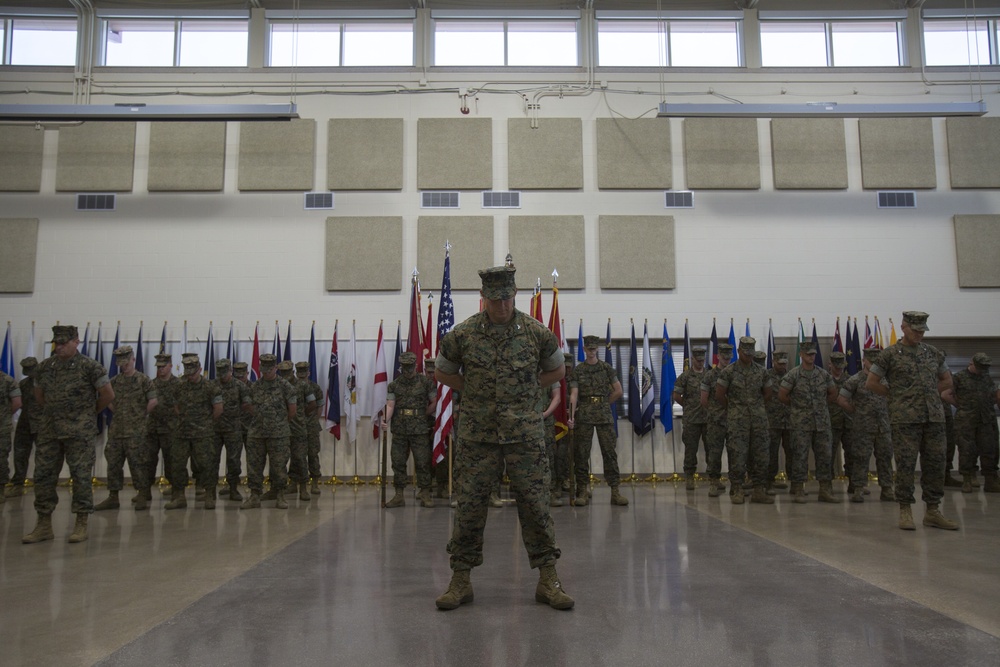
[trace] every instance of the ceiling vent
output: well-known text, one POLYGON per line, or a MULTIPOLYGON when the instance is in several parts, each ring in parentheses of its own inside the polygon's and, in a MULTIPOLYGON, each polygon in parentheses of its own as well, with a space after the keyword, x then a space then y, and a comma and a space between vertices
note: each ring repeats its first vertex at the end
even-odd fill
POLYGON ((665 191, 665 208, 693 208, 693 193, 690 191, 665 191))
POLYGON ((334 197, 332 192, 313 192, 304 194, 304 210, 323 210, 334 209, 334 197))
POLYGON ((460 207, 459 202, 459 192, 455 191, 425 191, 421 193, 421 208, 441 208, 456 209, 460 207))
POLYGON ((877 194, 878 208, 916 208, 915 195, 915 191, 879 191, 877 194))
POLYGON ((81 211, 112 211, 116 210, 116 194, 112 193, 80 193, 76 195, 76 210, 81 211))

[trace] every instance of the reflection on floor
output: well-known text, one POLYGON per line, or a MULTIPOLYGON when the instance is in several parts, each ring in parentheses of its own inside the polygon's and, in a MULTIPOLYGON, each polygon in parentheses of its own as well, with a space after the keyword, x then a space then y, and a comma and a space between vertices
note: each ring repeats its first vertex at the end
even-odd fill
POLYGON ((553 508, 562 555, 557 569, 577 608, 561 613, 533 601, 536 574, 528 567, 513 506, 490 510, 484 566, 473 571, 475 602, 450 612, 436 611, 433 601, 447 586, 450 575, 445 548, 453 512, 440 501, 434 509, 419 508, 411 496, 404 508, 380 511, 376 488, 327 487, 313 502, 290 501, 290 509, 237 510, 237 503, 221 502, 214 512, 195 507, 167 512, 157 494, 151 511, 136 513, 129 506, 92 516, 88 542, 70 545, 69 493, 61 489, 53 542, 22 546, 19 538, 34 527, 33 495, 7 500, 0 516, 0 665, 272 665, 286 660, 305 665, 333 661, 364 665, 423 664, 463 665, 706 664, 997 665, 1000 652, 1000 580, 995 571, 1000 535, 1000 495, 947 491, 942 510, 963 525, 957 533, 921 527, 922 506, 915 506, 916 532, 896 529, 897 505, 879 502, 795 505, 781 492, 775 505, 731 505, 727 497, 710 499, 703 483, 694 493, 664 482, 628 489, 631 507, 611 507, 607 487, 597 486, 592 506, 553 508))

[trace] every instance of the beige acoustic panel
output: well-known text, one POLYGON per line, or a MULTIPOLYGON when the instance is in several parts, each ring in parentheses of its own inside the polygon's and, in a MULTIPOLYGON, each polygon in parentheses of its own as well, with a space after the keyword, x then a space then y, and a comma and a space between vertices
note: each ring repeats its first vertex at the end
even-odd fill
POLYGON ((997 161, 1000 154, 1000 117, 962 118, 955 117, 946 120, 951 188, 1000 188, 1000 171, 997 167, 997 161))
POLYGON ((85 122, 80 126, 59 128, 56 179, 56 190, 75 192, 130 192, 133 187, 135 144, 135 122, 85 122))
POLYGON ((397 216, 371 217, 345 217, 327 217, 326 226, 326 251, 325 286, 327 291, 399 291, 402 286, 402 218, 397 216))
POLYGON ((421 190, 487 190, 493 188, 492 157, 493 143, 491 118, 420 118, 417 122, 417 187, 421 190))
POLYGON ((531 119, 508 119, 508 187, 513 190, 564 189, 583 189, 582 119, 577 118, 543 118, 536 121, 537 127, 533 128, 531 119))
POLYGON ((32 293, 34 289, 39 220, 34 218, 0 218, 0 293, 32 293))
POLYGON ((585 232, 583 216, 567 215, 563 216, 509 216, 509 251, 517 268, 517 284, 521 293, 528 293, 535 287, 537 279, 541 280, 542 287, 547 292, 551 289, 553 268, 558 271, 558 286, 562 289, 585 289, 585 232))
POLYGON ((0 126, 0 191, 17 192, 40 192, 41 184, 44 132, 32 126, 0 126))
POLYGON ((399 118, 343 118, 329 120, 327 162, 328 188, 335 191, 366 190, 399 190, 403 189, 404 165, 404 120, 399 118))
POLYGON ((298 119, 289 121, 258 121, 241 123, 238 186, 240 191, 311 191, 315 185, 315 151, 316 121, 312 119, 298 119))
POLYGON ((597 171, 598 189, 672 189, 672 160, 670 126, 669 119, 652 118, 644 119, 599 118, 596 125, 597 133, 597 171))
POLYGON ((859 120, 860 145, 863 187, 867 189, 916 188, 936 188, 936 176, 932 118, 864 118, 859 120))
POLYGON ((782 118, 771 120, 771 132, 774 184, 776 189, 844 189, 848 187, 847 162, 844 120, 837 118, 782 118))
POLYGON ((454 290, 479 290, 482 285, 477 271, 494 265, 493 238, 494 216, 419 216, 417 226, 417 267, 420 272, 421 289, 438 292, 442 284, 445 248, 446 242, 451 244, 451 285, 454 290))
POLYGON ((1000 215, 954 215, 954 223, 957 253, 958 281, 960 287, 1000 287, 1000 221, 1000 215))
POLYGON ((761 180, 757 118, 686 118, 683 122, 685 144, 684 149, 687 184, 688 189, 759 189, 761 180))
POLYGON ((148 190, 152 192, 165 191, 222 191, 224 184, 226 141, 226 123, 219 121, 202 122, 152 122, 150 128, 148 190))
POLYGON ((600 215, 599 220, 599 236, 600 288, 605 289, 676 289, 676 283, 674 216, 628 216, 600 215))

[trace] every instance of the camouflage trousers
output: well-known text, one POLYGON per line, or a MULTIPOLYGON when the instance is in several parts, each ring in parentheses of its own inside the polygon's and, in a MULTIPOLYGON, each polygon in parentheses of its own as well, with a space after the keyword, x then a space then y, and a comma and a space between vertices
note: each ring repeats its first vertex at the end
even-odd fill
POLYGON ((575 427, 574 437, 575 443, 574 457, 577 492, 589 488, 590 480, 590 461, 594 434, 596 433, 603 461, 605 483, 612 487, 617 487, 620 483, 620 476, 616 448, 617 438, 613 424, 590 424, 578 423, 575 427))
POLYGON ((569 479, 569 473, 568 448, 572 442, 568 432, 563 437, 557 440, 553 432, 552 438, 546 438, 546 446, 548 457, 548 461, 551 479, 551 489, 561 491, 562 482, 569 479))
POLYGON ((12 448, 12 434, 8 429, 6 432, 0 431, 0 493, 10 478, 10 472, 9 461, 12 448))
POLYGON ((13 445, 13 455, 14 471, 12 481, 15 486, 23 486, 26 480, 31 452, 35 445, 36 434, 31 432, 27 418, 18 421, 15 431, 13 445))
POLYGON ((901 504, 912 504, 914 500, 914 483, 916 464, 919 455, 921 474, 922 500, 926 503, 939 504, 943 494, 946 442, 944 422, 923 422, 925 423, 892 424, 892 445, 896 466, 895 489, 895 498, 901 504))
POLYGON ((950 472, 953 468, 957 444, 957 440, 954 427, 954 418, 950 407, 944 405, 945 415, 946 451, 946 471, 950 472))
POLYGON ((270 484, 272 489, 282 490, 287 486, 288 478, 286 470, 288 465, 290 448, 289 437, 273 437, 249 436, 246 445, 246 453, 248 473, 248 486, 251 492, 259 494, 263 493, 263 486, 265 462, 269 461, 270 484))
POLYGON ((769 429, 769 455, 767 475, 768 482, 772 482, 777 477, 780 467, 780 461, 779 454, 782 449, 785 455, 785 468, 786 476, 790 476, 790 470, 792 462, 791 433, 790 429, 769 429))
MULTIPOLYGON (((165 433, 147 432, 145 444, 146 448, 145 459, 147 463, 149 479, 156 481, 156 471, 160 458, 160 454, 162 451, 163 467, 163 475, 173 488, 175 480, 171 454, 174 437, 173 433, 165 433)), ((179 486, 176 488, 184 488, 179 486)))
POLYGON ((171 465, 174 477, 171 481, 172 488, 183 490, 187 486, 189 478, 188 469, 188 463, 190 459, 192 475, 197 488, 207 489, 216 487, 218 483, 218 462, 213 469, 214 454, 215 448, 212 434, 199 438, 180 437, 175 439, 171 446, 171 465))
POLYGON ((434 483, 437 489, 447 492, 448 488, 449 476, 448 447, 444 447, 444 458, 439 462, 434 462, 432 453, 432 464, 434 483))
POLYGON ((104 449, 104 457, 107 463, 107 470, 108 490, 114 492, 121 491, 124 487, 124 466, 127 459, 129 467, 132 484, 135 489, 148 489, 151 485, 151 479, 148 475, 149 465, 145 458, 146 450, 144 436, 135 437, 113 438, 109 439, 104 449))
POLYGON ((705 441, 706 443, 706 471, 710 480, 719 480, 721 477, 722 463, 722 455, 725 450, 727 431, 727 422, 719 423, 711 422, 707 424, 705 441))
POLYGON ((893 452, 891 436, 888 431, 878 430, 865 430, 855 429, 852 435, 851 463, 850 482, 854 487, 864 487, 867 483, 871 457, 874 451, 879 487, 892 489, 893 484, 893 469, 892 464, 893 452))
POLYGON ((837 476, 836 466, 838 450, 842 451, 843 457, 843 470, 845 475, 849 477, 851 470, 851 461, 853 460, 852 449, 854 441, 852 428, 849 423, 847 426, 838 428, 831 428, 831 446, 830 465, 831 479, 837 476))
POLYGON ((708 454, 707 433, 708 427, 708 423, 690 423, 683 421, 682 441, 684 446, 683 471, 686 476, 695 474, 697 467, 697 459, 699 443, 704 443, 706 455, 706 461, 708 454))
POLYGON ((427 489, 431 488, 431 443, 429 434, 420 434, 410 435, 392 433, 391 458, 393 477, 393 486, 397 489, 404 489, 408 483, 407 464, 411 451, 413 457, 418 489, 427 489))
POLYGON ((802 484, 808 480, 808 462, 810 449, 813 453, 816 473, 816 479, 822 482, 832 481, 832 472, 830 462, 830 431, 825 429, 819 430, 813 430, 791 429, 792 467, 789 481, 802 484))
POLYGON ((92 436, 80 439, 56 439, 40 441, 36 444, 34 488, 35 494, 34 508, 39 515, 51 515, 58 503, 56 487, 64 461, 69 466, 72 482, 72 498, 71 511, 76 514, 93 512, 93 500, 92 477, 97 454, 92 436))
POLYGON ((561 554, 555 542, 554 523, 549 513, 550 481, 544 439, 516 443, 500 444, 463 441, 455 456, 455 478, 457 486, 457 509, 455 514, 452 535, 447 547, 450 557, 450 565, 453 570, 469 570, 483 563, 483 537, 488 511, 489 495, 505 463, 511 483, 510 490, 515 499, 523 542, 532 568, 553 564, 561 554))
POLYGON ((307 448, 308 472, 310 477, 317 480, 322 477, 320 465, 320 447, 321 443, 320 436, 320 432, 313 429, 307 432, 307 448))
POLYGON ((241 460, 243 449, 243 439, 240 431, 223 432, 215 432, 214 441, 213 459, 211 469, 218 470, 220 466, 222 450, 226 451, 226 479, 229 487, 234 488, 238 486, 242 472, 242 465, 241 460))
POLYGON ((993 424, 955 417, 955 435, 959 457, 959 472, 963 474, 974 474, 981 462, 982 472, 997 472, 996 456, 994 452, 996 445, 995 420, 993 424))
MULTIPOLYGON (((308 468, 308 447, 306 434, 292 434, 289 439, 289 454, 288 477, 291 482, 297 484, 308 483, 309 479, 308 468)), ((273 476, 273 464, 271 476, 273 476)))
POLYGON ((769 437, 766 423, 760 424, 754 422, 729 419, 728 423, 726 444, 729 466, 729 478, 732 483, 743 484, 748 471, 754 486, 766 486, 769 454, 769 437))

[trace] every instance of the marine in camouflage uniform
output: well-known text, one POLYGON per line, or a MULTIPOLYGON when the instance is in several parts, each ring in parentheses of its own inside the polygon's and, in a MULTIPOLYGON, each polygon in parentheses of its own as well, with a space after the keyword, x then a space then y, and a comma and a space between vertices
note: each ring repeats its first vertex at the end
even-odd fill
POLYGON ((13 413, 20 409, 22 404, 20 387, 14 378, 0 371, 0 506, 4 503, 6 495, 6 485, 10 477, 9 459, 12 445, 12 433, 13 429, 12 418, 13 413))
POLYGON ((259 508, 262 495, 265 463, 269 461, 271 489, 275 493, 276 509, 287 509, 288 505, 284 498, 284 490, 287 483, 287 467, 289 458, 290 422, 296 415, 297 396, 293 387, 285 380, 277 376, 277 360, 274 354, 260 355, 261 378, 253 383, 251 392, 253 419, 246 447, 246 454, 250 495, 240 509, 259 508))
POLYGON ((997 476, 997 425, 995 408, 1000 402, 997 384, 990 376, 991 358, 984 353, 977 353, 973 357, 968 367, 956 373, 953 379, 956 404, 955 431, 959 452, 959 470, 963 477, 962 493, 973 493, 973 480, 976 475, 976 462, 981 462, 985 480, 984 492, 1000 492, 997 476))
POLYGON ((209 468, 217 471, 220 466, 221 453, 225 448, 226 456, 226 477, 229 500, 242 501, 243 497, 239 490, 240 477, 242 472, 241 461, 243 450, 243 442, 241 421, 242 415, 248 412, 247 408, 251 403, 249 386, 234 378, 231 361, 227 359, 221 359, 216 362, 216 379, 214 383, 217 391, 222 397, 223 410, 220 416, 214 423, 214 437, 213 458, 209 468))
POLYGON ((939 508, 943 492, 946 442, 941 398, 945 396, 953 402, 952 377, 944 361, 944 355, 935 348, 922 342, 927 329, 927 312, 905 311, 901 322, 902 338, 894 345, 883 350, 871 367, 865 386, 871 391, 887 397, 896 467, 895 497, 900 506, 899 527, 904 530, 915 530, 911 507, 914 500, 914 477, 918 454, 920 458, 922 497, 927 507, 923 522, 927 526, 957 531, 958 524, 944 517, 939 508))
POLYGON ((599 336, 584 336, 586 359, 574 368, 569 378, 571 415, 569 426, 575 429, 575 448, 576 506, 586 505, 589 499, 590 457, 595 431, 599 442, 604 468, 604 477, 612 492, 611 505, 627 506, 629 501, 619 493, 620 477, 616 448, 617 438, 610 406, 623 395, 622 387, 613 366, 597 358, 597 350, 601 344, 599 336))
POLYGON ((172 355, 162 353, 156 355, 156 377, 152 380, 158 403, 151 413, 147 424, 146 451, 144 457, 147 462, 149 479, 155 482, 157 465, 162 452, 163 466, 163 474, 173 489, 175 482, 171 456, 172 444, 177 432, 179 418, 176 409, 177 403, 176 394, 181 380, 172 374, 172 355))
POLYGON ((39 364, 34 390, 36 400, 43 410, 35 457, 35 507, 39 521, 32 532, 21 539, 25 543, 35 543, 54 538, 51 525, 51 515, 58 502, 56 486, 64 461, 69 465, 72 481, 72 512, 76 514, 76 524, 68 541, 76 543, 86 540, 89 514, 93 511, 92 474, 96 456, 94 439, 97 434, 97 417, 115 398, 106 370, 102 365, 78 352, 79 340, 77 327, 68 325, 55 325, 53 331, 54 354, 39 364))
POLYGON ((766 370, 755 363, 753 359, 756 342, 755 338, 743 336, 739 340, 738 361, 723 368, 717 380, 716 393, 718 400, 727 409, 727 425, 726 448, 729 462, 730 492, 731 501, 736 505, 744 502, 743 482, 748 470, 754 488, 750 502, 769 504, 774 503, 774 498, 766 493, 767 485, 767 469, 769 453, 768 426, 765 402, 772 390, 771 383, 766 370))
POLYGON ((725 406, 719 401, 716 388, 721 373, 730 363, 733 351, 732 346, 727 343, 719 343, 718 348, 719 363, 704 374, 700 387, 702 407, 706 410, 707 419, 706 438, 706 469, 710 482, 709 497, 717 497, 726 490, 725 485, 721 480, 722 455, 725 449, 727 429, 727 411, 725 406))
POLYGON ((295 364, 297 378, 300 383, 308 384, 311 393, 314 397, 314 402, 305 406, 305 420, 307 444, 307 460, 311 494, 320 494, 319 485, 322 476, 320 465, 320 435, 322 428, 319 419, 321 406, 323 402, 323 392, 320 386, 309 378, 310 370, 310 362, 300 361, 295 364))
POLYGON ((19 388, 21 392, 21 414, 14 431, 13 452, 14 472, 10 487, 6 489, 4 495, 8 497, 23 496, 31 452, 36 442, 40 424, 41 410, 34 397, 34 378, 37 374, 38 362, 35 357, 27 357, 21 361, 22 371, 25 376, 19 383, 19 388))
POLYGON ((678 377, 673 389, 672 400, 683 407, 683 422, 682 441, 684 445, 683 469, 685 477, 687 490, 695 490, 695 478, 699 442, 703 443, 707 461, 708 451, 707 431, 708 425, 708 412, 701 404, 701 387, 706 371, 704 364, 706 352, 705 347, 696 347, 691 350, 691 366, 678 377))
POLYGON ((178 419, 178 433, 171 446, 171 456, 174 473, 171 501, 165 505, 165 509, 179 509, 187 507, 185 489, 188 483, 188 460, 192 460, 192 471, 197 489, 205 489, 204 509, 215 509, 219 467, 214 455, 214 422, 223 414, 223 399, 216 384, 204 378, 201 365, 197 355, 185 355, 183 362, 184 377, 178 385, 176 393, 178 419))
POLYGON ((556 421, 555 412, 561 401, 562 387, 557 383, 542 389, 539 405, 544 420, 547 463, 549 468, 551 484, 550 489, 550 507, 559 507, 564 505, 561 496, 561 483, 556 474, 557 444, 555 427, 556 421))
POLYGON ((431 454, 430 429, 427 417, 434 412, 436 387, 426 376, 416 373, 416 355, 412 352, 404 352, 399 357, 401 374, 389 384, 387 389, 386 412, 382 425, 391 424, 392 442, 391 449, 394 495, 386 504, 386 509, 405 506, 404 491, 408 481, 407 468, 408 459, 412 451, 419 492, 418 497, 424 507, 434 507, 431 492, 431 454))
POLYGON ((95 506, 94 511, 119 509, 119 493, 124 487, 124 464, 128 461, 133 486, 136 490, 135 509, 139 511, 147 509, 151 498, 151 480, 148 474, 149 465, 145 457, 148 450, 145 445, 148 414, 156 407, 157 400, 152 381, 144 374, 135 370, 135 356, 131 346, 125 345, 114 351, 115 361, 120 371, 110 380, 116 398, 110 407, 113 413, 104 454, 107 464, 108 498, 95 506))
POLYGON ((278 364, 278 370, 280 377, 290 384, 295 392, 297 409, 295 415, 289 419, 290 434, 289 461, 288 477, 292 485, 293 492, 297 489, 300 501, 311 501, 311 495, 308 486, 309 479, 308 466, 308 446, 306 422, 306 413, 311 409, 315 415, 316 398, 309 383, 299 381, 294 372, 294 366, 290 360, 285 360, 278 364))
POLYGON ((836 401, 838 393, 837 386, 829 372, 815 365, 816 345, 811 341, 804 341, 800 348, 801 364, 786 373, 780 385, 779 400, 790 406, 789 418, 793 456, 791 471, 792 494, 796 503, 806 503, 804 485, 808 477, 808 464, 810 448, 813 452, 820 489, 818 498, 820 502, 837 503, 841 501, 833 495, 832 482, 829 403, 836 401))
POLYGON ((853 487, 851 502, 863 502, 863 488, 867 483, 870 460, 874 451, 879 484, 881 488, 880 501, 894 501, 891 432, 886 398, 870 391, 866 387, 871 365, 881 350, 877 348, 865 348, 862 370, 848 378, 840 389, 838 399, 839 406, 852 415, 852 425, 853 429, 850 468, 851 483, 853 487))
MULTIPOLYGON (((784 451, 785 459, 786 477, 789 473, 793 458, 791 444, 791 432, 789 428, 789 407, 779 400, 777 391, 772 391, 771 397, 765 402, 769 428, 769 457, 767 477, 769 487, 783 489, 787 488, 787 483, 776 480, 780 467, 780 450, 784 451)), ((787 352, 776 350, 773 354, 773 367, 767 371, 773 387, 780 387, 781 382, 787 372, 787 352)))
MULTIPOLYGON (((838 449, 842 451, 843 467, 843 474, 849 478, 848 493, 854 493, 853 484, 850 480, 850 463, 852 459, 851 448, 853 444, 852 416, 843 410, 837 403, 832 403, 828 405, 830 415, 831 429, 831 478, 836 477, 838 449)), ((838 395, 849 376, 845 371, 847 363, 845 353, 835 351, 830 354, 830 368, 829 372, 834 381, 838 395)))
POLYGON ((541 570, 534 598, 558 609, 570 609, 575 602, 563 590, 554 566, 561 553, 555 542, 554 524, 549 513, 550 477, 545 448, 543 419, 538 408, 542 387, 558 382, 566 371, 557 337, 536 320, 514 308, 515 284, 512 265, 480 271, 484 310, 461 323, 442 338, 436 365, 436 379, 462 393, 462 414, 457 426, 460 445, 456 453, 457 507, 452 535, 447 548, 453 575, 447 591, 435 600, 438 609, 453 609, 474 599, 469 571, 483 562, 483 535, 488 512, 488 495, 505 462, 516 502, 522 537, 531 567, 541 570))

